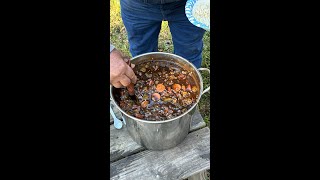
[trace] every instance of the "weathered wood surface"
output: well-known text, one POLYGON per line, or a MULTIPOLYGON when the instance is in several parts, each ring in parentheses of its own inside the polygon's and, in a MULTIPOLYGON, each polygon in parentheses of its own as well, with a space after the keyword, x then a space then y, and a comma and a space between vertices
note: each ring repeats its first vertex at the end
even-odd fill
MULTIPOLYGON (((125 129, 125 125, 122 129, 119 130, 114 128, 113 124, 111 125, 110 126, 110 161, 112 162, 117 160, 135 153, 145 149, 146 148, 142 147, 133 141, 128 133, 126 127, 125 129)), ((202 117, 198 110, 197 110, 193 117, 191 124, 190 131, 191 132, 192 132, 201 128, 205 127, 205 122, 204 122, 202 117)))
POLYGON ((208 127, 190 133, 184 141, 176 147, 168 150, 160 151, 152 151, 146 150, 119 160, 110 164, 110 179, 115 180, 133 179, 146 180, 177 180, 187 178, 206 169, 210 169, 210 131, 208 127))
POLYGON ((203 170, 205 171, 202 171, 189 177, 186 179, 183 180, 205 180, 209 179, 208 177, 210 176, 208 172, 208 170, 203 170))
POLYGON ((123 157, 125 157, 145 149, 146 148, 144 148, 132 140, 125 127, 119 130, 117 129, 112 125, 110 125, 110 162, 116 161, 117 160, 123 157))

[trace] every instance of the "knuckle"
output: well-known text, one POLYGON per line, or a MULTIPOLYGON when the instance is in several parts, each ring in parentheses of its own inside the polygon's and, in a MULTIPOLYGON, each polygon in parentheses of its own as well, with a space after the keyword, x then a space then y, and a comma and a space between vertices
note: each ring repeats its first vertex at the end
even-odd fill
POLYGON ((114 84, 114 87, 119 88, 121 88, 121 85, 116 84, 115 86, 114 84))
POLYGON ((125 81, 123 83, 124 86, 128 86, 130 83, 131 82, 125 81))

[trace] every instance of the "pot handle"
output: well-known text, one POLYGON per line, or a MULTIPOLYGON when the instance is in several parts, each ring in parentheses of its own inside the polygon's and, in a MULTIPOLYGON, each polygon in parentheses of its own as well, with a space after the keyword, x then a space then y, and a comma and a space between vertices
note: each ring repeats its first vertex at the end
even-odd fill
MULTIPOLYGON (((210 75, 210 70, 207 68, 198 68, 199 71, 204 70, 204 71, 208 71, 210 75)), ((210 86, 208 87, 203 91, 201 95, 202 95, 210 90, 210 86)))

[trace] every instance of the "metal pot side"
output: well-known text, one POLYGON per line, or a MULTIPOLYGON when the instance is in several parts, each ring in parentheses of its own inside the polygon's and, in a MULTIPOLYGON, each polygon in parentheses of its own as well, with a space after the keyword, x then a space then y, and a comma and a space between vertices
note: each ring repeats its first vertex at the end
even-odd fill
POLYGON ((144 147, 151 150, 163 150, 172 148, 176 146, 182 142, 186 137, 190 131, 190 127, 191 121, 195 111, 197 105, 201 97, 203 90, 203 83, 202 78, 200 74, 197 70, 195 66, 185 59, 179 56, 173 54, 160 52, 152 52, 150 53, 142 54, 131 59, 131 62, 136 65, 147 61, 158 60, 162 60, 171 61, 178 64, 183 68, 193 73, 193 77, 200 91, 199 96, 195 104, 188 110, 183 114, 175 118, 163 121, 152 121, 142 120, 135 117, 129 115, 121 109, 115 101, 111 90, 115 87, 110 86, 110 93, 111 99, 116 106, 121 112, 124 119, 126 123, 126 127, 130 135, 135 142, 144 147))
POLYGON ((185 115, 179 118, 172 121, 161 123, 146 123, 135 120, 131 118, 124 114, 123 115, 125 119, 126 123, 126 127, 130 135, 135 142, 144 147, 151 150, 163 150, 172 148, 181 143, 185 139, 188 134, 190 130, 190 126, 193 114, 194 114, 196 107, 195 107, 185 115))

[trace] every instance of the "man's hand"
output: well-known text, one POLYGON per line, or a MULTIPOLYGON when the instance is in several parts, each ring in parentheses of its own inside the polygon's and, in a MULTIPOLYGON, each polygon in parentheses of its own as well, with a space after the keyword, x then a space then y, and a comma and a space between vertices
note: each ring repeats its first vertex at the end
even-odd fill
POLYGON ((110 85, 111 83, 114 87, 119 88, 128 86, 130 83, 134 83, 135 84, 137 80, 137 78, 134 73, 131 67, 126 63, 127 59, 124 59, 121 53, 116 49, 114 49, 110 54, 110 85))

